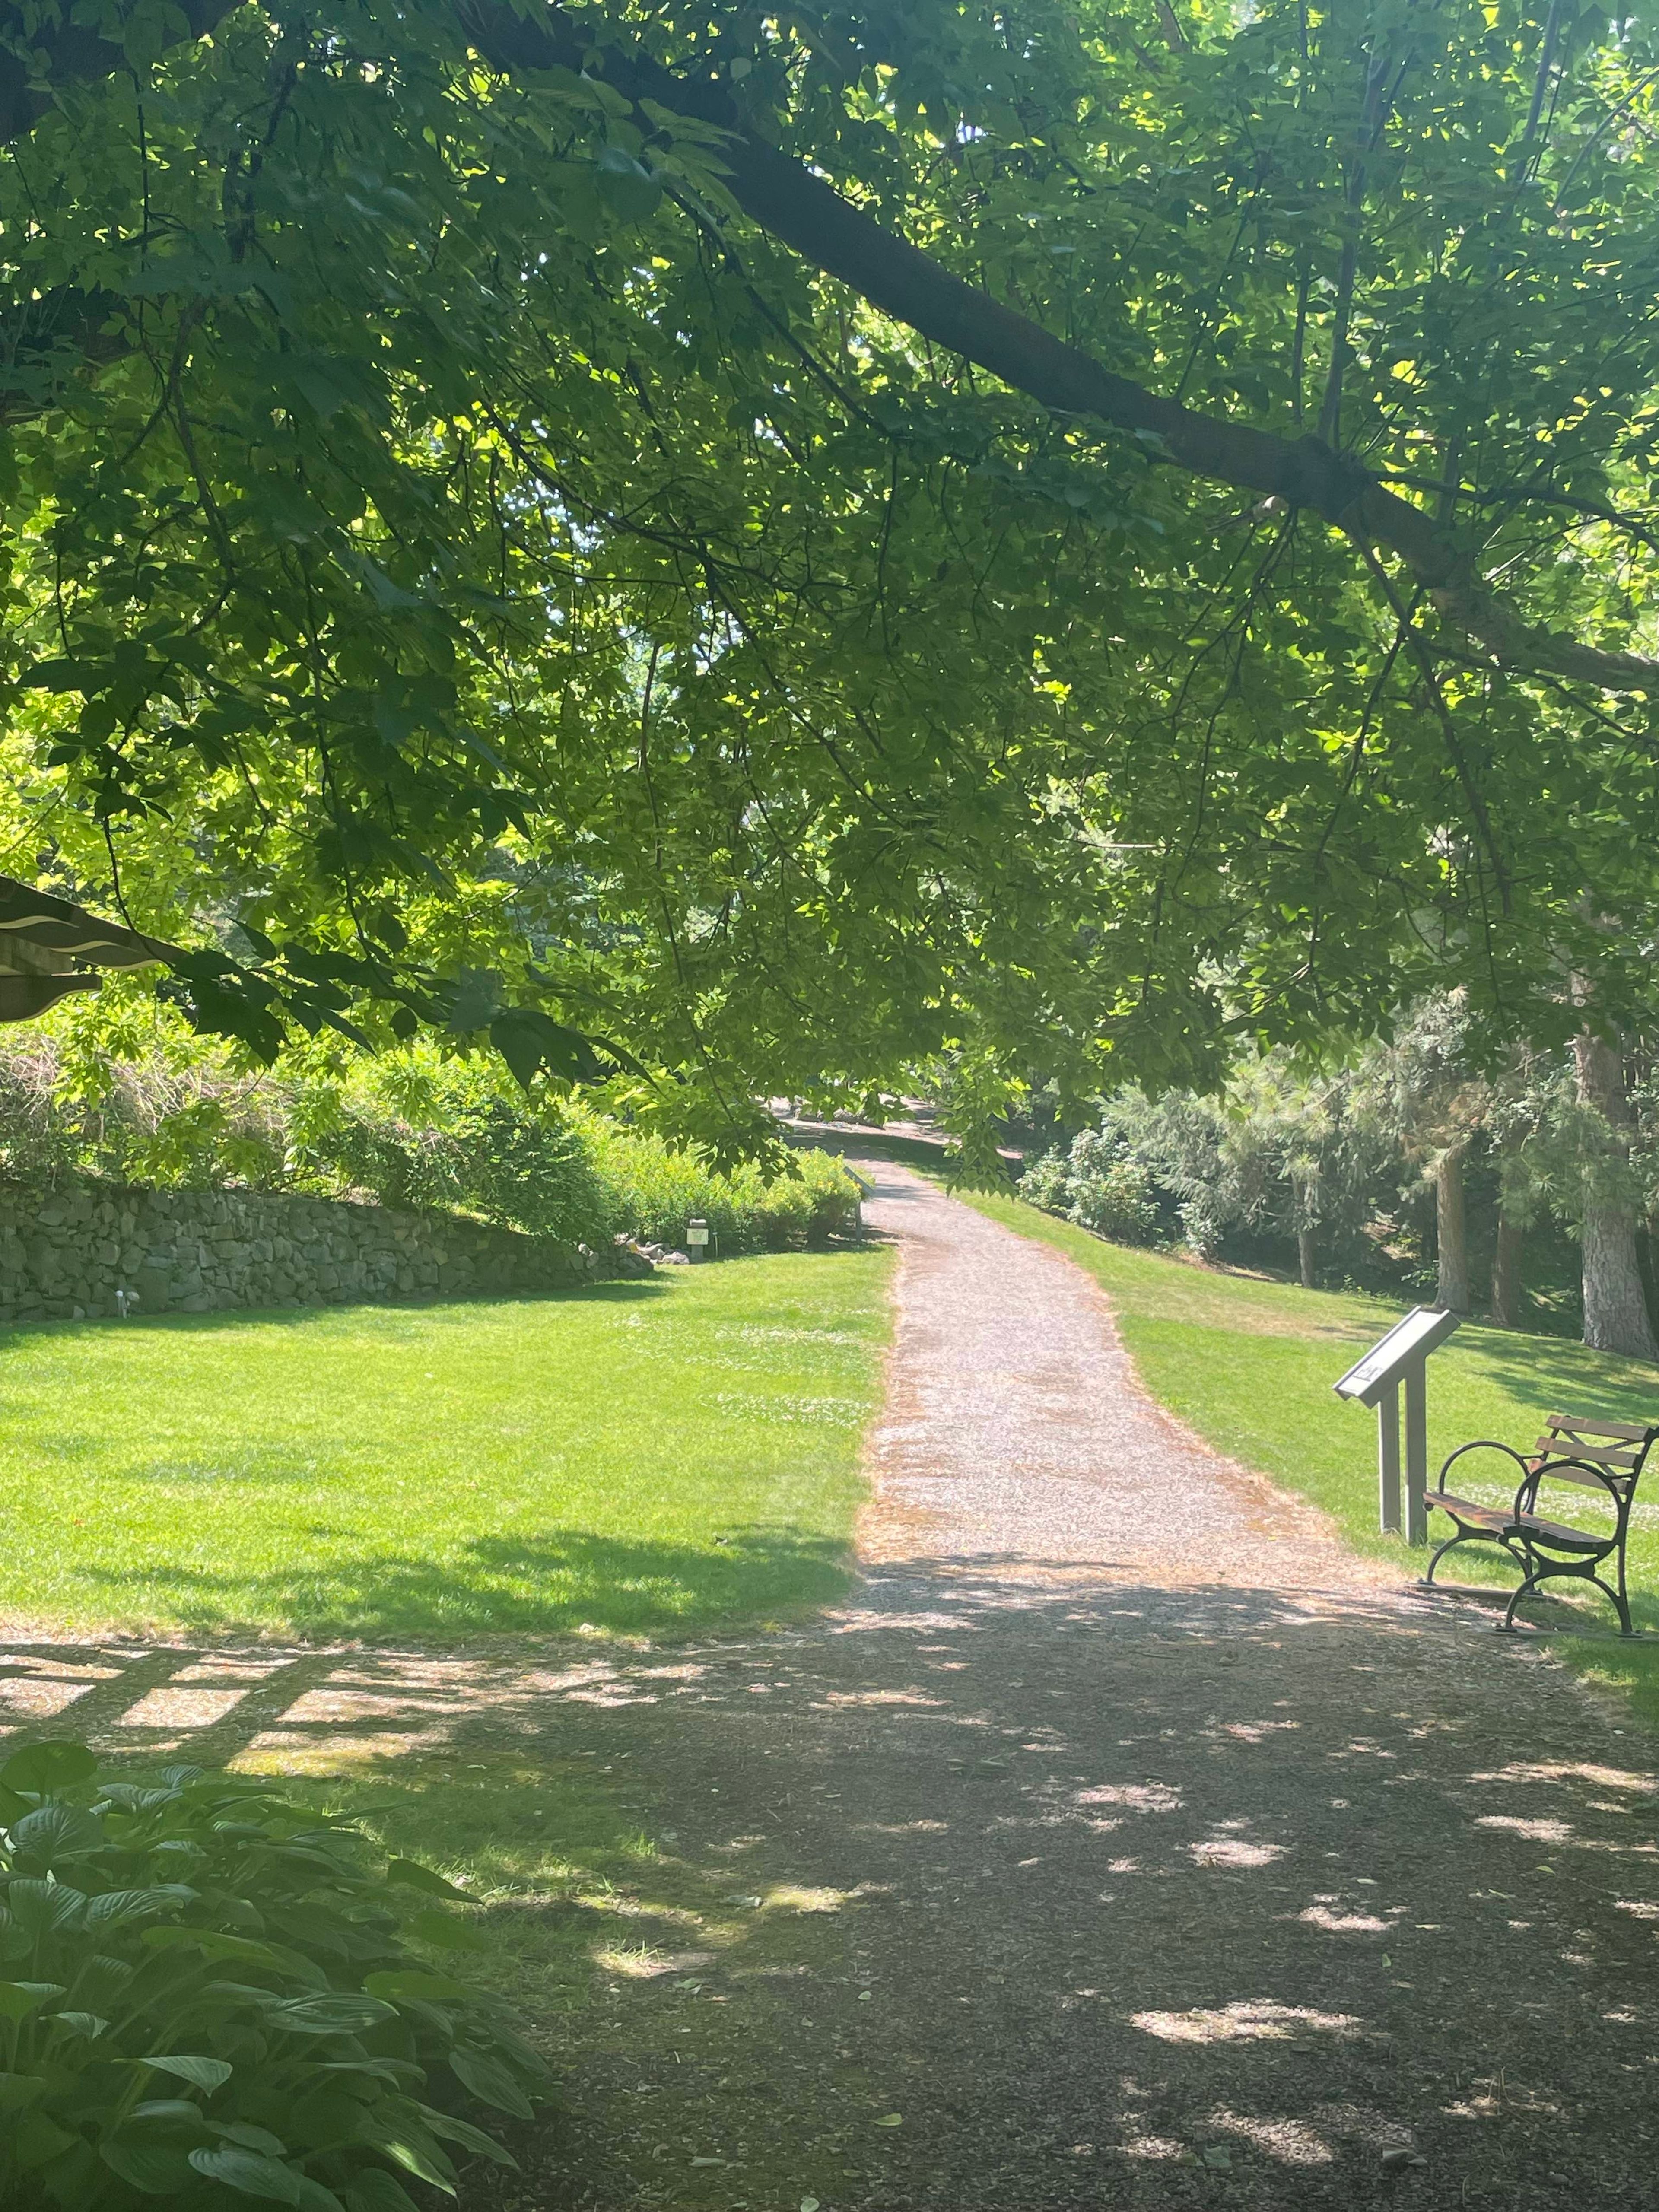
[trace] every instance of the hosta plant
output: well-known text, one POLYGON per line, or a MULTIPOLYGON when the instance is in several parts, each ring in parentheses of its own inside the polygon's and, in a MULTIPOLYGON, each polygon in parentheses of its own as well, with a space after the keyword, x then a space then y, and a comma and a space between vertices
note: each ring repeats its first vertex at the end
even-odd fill
POLYGON ((408 1861, 380 1862, 350 1824, 298 1808, 269 1788, 174 1766, 153 1786, 108 1773, 78 1744, 46 1741, 15 1751, 0 1777, 0 2212, 249 2211, 250 2200, 312 2212, 415 2212, 406 2179, 453 2194, 458 2158, 512 2161, 459 2108, 476 2101, 524 2118, 545 2085, 544 2069, 495 2002, 457 1981, 430 1954, 477 1948, 480 1938, 452 1905, 465 1899, 439 1875, 408 1861))

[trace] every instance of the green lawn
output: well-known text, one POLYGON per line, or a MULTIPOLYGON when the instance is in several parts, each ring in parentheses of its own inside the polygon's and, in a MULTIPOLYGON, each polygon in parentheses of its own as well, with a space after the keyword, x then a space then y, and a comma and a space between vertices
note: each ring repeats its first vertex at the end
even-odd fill
MULTIPOLYGON (((975 1194, 969 1201, 991 1218, 1067 1253, 1098 1280, 1112 1299, 1126 1344, 1149 1391, 1212 1445, 1325 1508, 1357 1548, 1392 1558, 1413 1579, 1426 1555, 1378 1531, 1375 1415, 1333 1395, 1333 1381, 1405 1308, 1370 1297, 1305 1291, 1295 1285, 1206 1269, 1159 1254, 1109 1243, 1011 1198, 975 1194)), ((1455 1444, 1482 1436, 1529 1448, 1546 1413, 1558 1409, 1633 1421, 1659 1419, 1659 1370, 1559 1339, 1468 1324, 1429 1361, 1430 1478, 1455 1444)), ((1611 1607, 1591 1593, 1583 1619, 1595 1640, 1563 1639, 1562 1650, 1584 1671, 1626 1683, 1652 1717, 1659 1718, 1659 1648, 1601 1640, 1616 1625, 1611 1607)), ((1632 1608, 1638 1630, 1659 1632, 1659 1462, 1634 1510, 1630 1548, 1632 1608)), ((1497 1553, 1473 1546, 1453 1554, 1442 1571, 1455 1581, 1514 1582, 1497 1553)), ((1598 1510, 1590 1493, 1557 1488, 1558 1510, 1580 1525, 1598 1510)), ((1463 1492, 1507 1504, 1515 1486, 1497 1481, 1466 1486, 1463 1492)), ((1431 1531, 1437 1542, 1450 1525, 1431 1515, 1431 1531)))
POLYGON ((64 1324, 13 1333, 0 1340, 0 1492, 8 1539, 0 1568, 0 1617, 56 1634, 100 1630, 446 1640, 501 1632, 688 1632, 827 1601, 843 1586, 842 1555, 859 1499, 860 1431, 879 1397, 888 1255, 874 1251, 753 1258, 544 1299, 64 1324))

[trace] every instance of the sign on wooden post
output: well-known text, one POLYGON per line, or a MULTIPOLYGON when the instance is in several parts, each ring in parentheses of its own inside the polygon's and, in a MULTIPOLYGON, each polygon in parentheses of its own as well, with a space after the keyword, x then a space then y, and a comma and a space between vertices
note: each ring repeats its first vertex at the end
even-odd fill
POLYGON ((1462 1316, 1434 1307, 1414 1308, 1334 1384, 1336 1394, 1377 1409, 1380 1524, 1384 1532, 1402 1529, 1412 1545, 1426 1541, 1426 1357, 1461 1324, 1462 1316), (1405 1446, 1402 1489, 1400 1393, 1405 1391, 1405 1446))

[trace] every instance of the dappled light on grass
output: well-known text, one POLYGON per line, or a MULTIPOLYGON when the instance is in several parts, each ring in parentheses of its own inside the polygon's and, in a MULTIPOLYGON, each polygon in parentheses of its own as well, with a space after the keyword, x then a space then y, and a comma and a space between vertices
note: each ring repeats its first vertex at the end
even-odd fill
POLYGON ((453 1641, 481 1635, 586 1631, 607 1636, 672 1634, 824 1602, 845 1587, 845 1543, 860 1498, 860 1430, 878 1397, 887 1255, 871 1251, 744 1260, 544 1299, 268 1315, 218 1315, 15 1333, 0 1340, 0 1473, 12 1535, 0 1573, 0 1618, 216 1636, 453 1641))

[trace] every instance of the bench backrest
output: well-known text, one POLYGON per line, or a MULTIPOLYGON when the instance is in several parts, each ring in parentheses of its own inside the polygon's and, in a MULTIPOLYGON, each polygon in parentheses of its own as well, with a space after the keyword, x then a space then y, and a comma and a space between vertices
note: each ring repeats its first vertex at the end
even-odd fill
POLYGON ((1659 1425, 1645 1426, 1583 1416, 1553 1413, 1547 1417, 1546 1432, 1536 1440, 1534 1466, 1547 1469, 1559 1479, 1577 1481, 1595 1490, 1603 1485, 1584 1468, 1558 1468, 1555 1462, 1575 1459, 1602 1471, 1626 1497, 1633 1488, 1652 1444, 1659 1434, 1659 1425))

